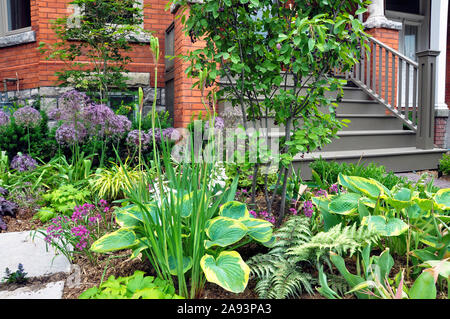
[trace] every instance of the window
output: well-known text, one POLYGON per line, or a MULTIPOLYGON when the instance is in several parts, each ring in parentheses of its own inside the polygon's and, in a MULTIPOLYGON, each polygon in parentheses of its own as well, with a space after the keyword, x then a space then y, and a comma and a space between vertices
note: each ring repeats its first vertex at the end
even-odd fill
POLYGON ((31 25, 30 4, 30 0, 0 0, 0 36, 4 36, 18 33, 30 30, 31 25))
POLYGON ((414 14, 420 14, 420 0, 386 0, 386 10, 396 11, 414 14))
POLYGON ((143 0, 125 0, 121 1, 115 0, 102 0, 104 1, 86 3, 85 7, 82 10, 82 14, 88 19, 92 17, 98 16, 98 14, 102 14, 102 17, 108 21, 112 25, 126 25, 135 24, 138 19, 133 13, 133 10, 142 9, 143 7, 143 0), (118 11, 114 11, 111 15, 111 6, 116 9, 118 8, 118 11))

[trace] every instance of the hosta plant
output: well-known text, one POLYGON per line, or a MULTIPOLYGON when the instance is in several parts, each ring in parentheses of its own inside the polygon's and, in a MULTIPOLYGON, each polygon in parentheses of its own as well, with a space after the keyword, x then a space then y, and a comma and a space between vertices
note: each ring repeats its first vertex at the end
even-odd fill
MULTIPOLYGON (((229 291, 237 293, 244 291, 248 282, 250 270, 237 251, 232 249, 247 243, 252 240, 270 245, 272 238, 272 223, 255 218, 250 214, 245 204, 234 201, 227 202, 220 207, 218 216, 208 219, 205 225, 205 229, 194 229, 192 223, 196 222, 191 212, 194 201, 195 194, 191 193, 182 197, 177 205, 179 209, 181 219, 180 228, 183 246, 189 247, 190 241, 198 236, 204 239, 201 243, 203 254, 199 256, 192 256, 188 249, 183 249, 182 268, 183 273, 197 271, 201 268, 206 279, 220 286, 229 291)), ((155 238, 150 238, 144 228, 148 227, 146 219, 152 219, 162 228, 165 224, 167 235, 176 230, 169 225, 161 214, 161 209, 155 201, 145 206, 147 210, 142 210, 136 205, 130 205, 122 208, 116 209, 115 213, 117 222, 121 228, 104 236, 95 242, 91 248, 94 252, 103 253, 124 249, 133 249, 132 257, 136 256, 141 253, 150 254, 154 248, 152 241, 167 240, 163 234, 156 234, 155 238)), ((168 254, 165 261, 160 261, 160 268, 165 267, 172 276, 177 275, 178 262, 175 255, 168 254)))

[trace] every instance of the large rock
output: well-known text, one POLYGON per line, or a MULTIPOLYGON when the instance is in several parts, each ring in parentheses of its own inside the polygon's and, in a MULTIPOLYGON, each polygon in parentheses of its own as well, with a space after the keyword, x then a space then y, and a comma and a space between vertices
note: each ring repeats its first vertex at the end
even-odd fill
POLYGON ((15 272, 18 268, 18 264, 21 263, 28 277, 32 277, 49 276, 58 273, 65 273, 69 274, 71 269, 71 263, 64 255, 58 255, 51 245, 47 247, 42 235, 37 233, 33 240, 30 230, 26 232, 22 232, 4 233, 0 234, 0 278, 4 278, 5 270, 8 267, 11 272, 15 272))

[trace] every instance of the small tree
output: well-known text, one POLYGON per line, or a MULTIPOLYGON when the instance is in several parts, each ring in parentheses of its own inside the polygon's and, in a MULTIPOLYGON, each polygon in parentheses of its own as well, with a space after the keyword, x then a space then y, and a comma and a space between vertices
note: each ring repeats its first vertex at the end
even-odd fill
MULTIPOLYGON (((355 16, 366 11, 367 2, 363 0, 206 0, 190 5, 190 16, 181 15, 185 30, 194 42, 199 38, 205 41, 204 48, 190 52, 186 59, 192 63, 187 71, 190 76, 196 77, 202 69, 209 70, 209 84, 217 84, 217 78, 227 79, 228 83, 220 89, 219 96, 231 100, 233 106, 240 107, 242 114, 242 124, 246 130, 249 121, 262 121, 273 115, 277 124, 284 125, 285 137, 281 139, 280 152, 280 172, 273 196, 277 195, 280 185, 282 197, 279 224, 284 215, 287 181, 292 169, 294 155, 311 152, 330 142, 343 124, 335 118, 335 104, 326 91, 338 91, 338 101, 344 93, 342 88, 346 81, 334 75, 336 69, 343 73, 350 70, 360 58, 360 48, 366 36, 361 23, 355 16), (321 111, 321 107, 329 108, 329 113, 321 111)), ((189 0, 175 1, 185 8, 189 0)), ((263 162, 257 162, 255 166, 255 176, 263 162)), ((270 211, 274 196, 266 203, 270 211)))
POLYGON ((126 66, 132 60, 125 53, 132 49, 131 42, 135 41, 137 35, 147 32, 141 26, 143 22, 143 16, 139 1, 133 0, 75 0, 69 3, 75 10, 73 15, 63 17, 53 21, 52 28, 56 32, 57 42, 49 45, 48 49, 45 49, 45 43, 41 43, 40 47, 43 52, 49 51, 48 59, 58 59, 66 62, 65 68, 56 73, 63 86, 73 86, 79 90, 98 93, 98 97, 102 100, 107 98, 112 86, 121 90, 126 90, 127 71, 126 66))

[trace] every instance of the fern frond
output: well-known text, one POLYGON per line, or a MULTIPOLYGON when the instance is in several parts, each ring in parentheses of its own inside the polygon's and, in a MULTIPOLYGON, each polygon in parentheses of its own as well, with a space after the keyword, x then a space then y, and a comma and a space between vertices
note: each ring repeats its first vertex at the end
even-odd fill
POLYGON ((318 261, 323 255, 328 254, 331 250, 341 255, 348 253, 350 256, 367 244, 376 242, 379 238, 378 234, 372 230, 370 230, 363 226, 357 229, 355 224, 343 227, 340 223, 330 229, 326 232, 321 232, 312 237, 309 242, 295 247, 289 248, 286 253, 297 261, 318 261))

